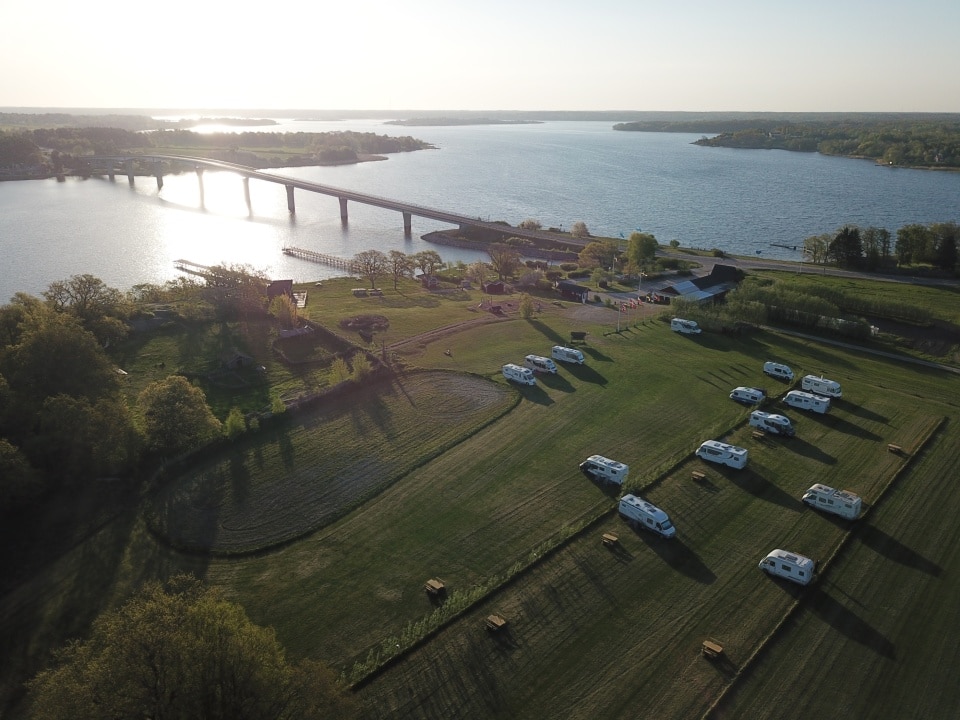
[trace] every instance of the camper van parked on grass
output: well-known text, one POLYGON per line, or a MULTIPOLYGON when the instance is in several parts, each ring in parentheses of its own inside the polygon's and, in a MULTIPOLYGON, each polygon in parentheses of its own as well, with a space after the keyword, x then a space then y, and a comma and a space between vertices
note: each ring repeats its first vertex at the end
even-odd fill
POLYGON ((749 425, 769 433, 792 438, 795 434, 795 430, 791 422, 786 416, 768 413, 761 411, 755 411, 750 414, 749 425))
POLYGON ((748 453, 747 449, 729 444, 713 440, 703 442, 696 452, 696 455, 702 459, 707 461, 725 465, 737 469, 741 469, 746 466, 748 458, 748 453))
POLYGON ((849 519, 857 519, 862 511, 862 500, 857 494, 844 490, 838 490, 820 483, 812 485, 802 497, 803 502, 811 506, 840 516, 849 519))
POLYGON ((801 381, 801 389, 821 396, 837 398, 842 398, 841 386, 838 382, 813 375, 805 375, 801 381))
POLYGON ((735 388, 730 394, 730 398, 738 402, 749 405, 756 405, 761 403, 765 397, 765 393, 762 389, 749 387, 740 386, 735 388))
POLYGON ((666 513, 652 504, 630 493, 621 498, 618 508, 620 515, 624 517, 632 527, 642 527, 666 538, 673 538, 676 534, 676 530, 666 513))
POLYGON ((553 346, 551 350, 551 355, 554 360, 571 363, 580 364, 584 364, 584 355, 580 350, 563 346, 553 346))
POLYGON ((536 381, 532 370, 515 364, 510 363, 503 365, 502 370, 503 376, 508 380, 526 385, 535 385, 536 381))
POLYGON ((557 365, 549 358, 531 354, 524 357, 524 366, 536 372, 543 372, 557 374, 557 365))
POLYGON ((579 465, 580 470, 588 477, 594 480, 620 485, 626 481, 629 471, 629 465, 598 455, 592 455, 579 465))
POLYGON ((701 334, 701 329, 695 321, 678 318, 673 318, 671 321, 671 330, 684 334, 701 334))
POLYGON ((774 549, 758 565, 759 569, 770 575, 784 578, 802 585, 807 585, 815 578, 816 564, 813 560, 804 556, 792 553, 779 549, 774 549))
POLYGON ((828 398, 802 391, 790 391, 784 396, 783 401, 786 404, 800 409, 813 411, 822 414, 829 412, 831 400, 828 398))
POLYGON ((783 364, 772 362, 765 362, 763 366, 763 371, 766 375, 788 382, 792 381, 795 375, 789 366, 783 364))

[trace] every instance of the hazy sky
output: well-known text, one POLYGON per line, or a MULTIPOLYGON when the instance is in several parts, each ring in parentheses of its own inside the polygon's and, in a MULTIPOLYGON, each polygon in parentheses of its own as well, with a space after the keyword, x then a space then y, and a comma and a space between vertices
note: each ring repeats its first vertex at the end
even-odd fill
POLYGON ((215 0, 162 0, 150 3, 113 0, 0 0, 0 107, 567 110, 907 111, 960 112, 960 0, 865 1, 653 0, 317 0, 254 2, 215 0))

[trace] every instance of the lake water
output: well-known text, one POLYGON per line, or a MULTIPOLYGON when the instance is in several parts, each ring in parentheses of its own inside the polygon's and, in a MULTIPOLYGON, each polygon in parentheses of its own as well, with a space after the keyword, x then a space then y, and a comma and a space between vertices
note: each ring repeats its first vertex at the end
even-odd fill
MULTIPOLYGON (((685 246, 720 249, 738 254, 799 260, 800 252, 775 245, 800 246, 806 236, 835 231, 846 223, 883 227, 894 233, 905 224, 960 221, 960 174, 877 167, 871 162, 800 153, 704 148, 693 145, 698 135, 616 132, 608 122, 556 122, 528 125, 405 128, 363 120, 330 122, 281 121, 280 125, 251 130, 319 132, 344 129, 393 135, 410 135, 436 145, 438 149, 389 156, 389 160, 344 166, 278 169, 275 173, 511 224, 533 217, 546 226, 565 228, 583 220, 593 235, 626 237, 637 228, 653 233, 663 245, 676 238, 685 246)), ((87 272, 122 290, 139 283, 161 283, 178 275, 173 260, 183 259, 202 264, 247 264, 271 276, 306 281, 340 275, 336 269, 284 256, 281 248, 292 245, 348 258, 364 249, 437 250, 445 260, 473 261, 481 254, 426 244, 419 236, 445 225, 413 217, 413 237, 404 239, 401 214, 350 202, 348 225, 341 224, 337 198, 297 191, 295 217, 288 214, 283 186, 251 180, 252 216, 248 216, 240 177, 230 173, 204 173, 205 203, 201 208, 196 175, 166 176, 159 192, 153 179, 139 176, 131 189, 124 175, 111 182, 105 179, 0 182, 0 250, 3 254, 0 303, 19 291, 38 294, 52 282, 87 272)))

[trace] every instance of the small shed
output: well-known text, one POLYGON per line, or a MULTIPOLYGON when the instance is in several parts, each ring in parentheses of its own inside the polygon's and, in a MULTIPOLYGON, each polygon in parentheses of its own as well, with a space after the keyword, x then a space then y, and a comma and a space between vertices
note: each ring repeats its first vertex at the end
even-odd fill
POLYGON ((589 295, 590 289, 584 286, 568 281, 557 281, 555 287, 562 297, 579 302, 586 302, 589 295))
POLYGON ((429 274, 420 274, 417 278, 423 288, 432 289, 438 287, 440 283, 439 279, 437 276, 429 274))
POLYGON ((270 282, 267 286, 266 292, 268 300, 272 300, 276 297, 283 295, 286 295, 293 298, 293 279, 287 279, 285 280, 275 280, 270 282))
POLYGON ((506 291, 506 284, 502 281, 498 280, 484 283, 482 287, 484 293, 494 295, 503 295, 506 291))

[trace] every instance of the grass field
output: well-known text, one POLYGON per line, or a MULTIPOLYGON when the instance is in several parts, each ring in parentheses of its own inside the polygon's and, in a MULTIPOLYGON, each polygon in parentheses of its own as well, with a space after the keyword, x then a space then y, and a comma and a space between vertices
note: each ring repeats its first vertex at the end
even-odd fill
MULTIPOLYGON (((547 305, 538 318, 497 320, 431 336, 403 348, 404 363, 438 372, 453 384, 421 384, 436 372, 405 374, 389 393, 361 394, 328 416, 299 416, 288 432, 251 439, 235 456, 184 476, 144 512, 118 518, 0 601, 0 630, 10 637, 11 667, 24 673, 49 646, 82 631, 99 610, 121 599, 142 580, 189 569, 243 604, 255 622, 273 626, 289 653, 320 658, 346 673, 370 657, 393 658, 357 690, 369 717, 697 717, 719 702, 717 717, 776 717, 781 703, 803 700, 806 717, 866 716, 884 706, 853 694, 845 706, 836 701, 846 675, 899 709, 916 702, 935 718, 956 707, 956 692, 920 698, 956 664, 957 615, 955 498, 946 489, 957 473, 957 377, 779 334, 678 336, 660 321, 636 322, 615 334, 616 312, 547 305), (788 389, 761 374, 764 360, 787 361, 798 375, 821 372, 843 384, 844 397, 827 416, 802 415, 771 399, 766 406, 795 420, 797 438, 755 440, 745 425, 749 411, 727 398, 734 385, 764 385, 774 397, 788 389), (631 531, 615 514, 617 493, 581 476, 576 464, 594 452, 631 464, 630 486, 667 511, 679 530, 673 542, 631 531), (162 532, 206 529, 206 542, 228 536, 196 522, 205 507, 241 520, 243 548, 271 546, 289 525, 304 537, 268 552, 230 558, 178 553, 148 531, 147 517, 162 532), (565 366, 532 388, 512 389, 500 375, 500 365, 567 340, 571 330, 588 331, 585 366, 565 366), (422 590, 425 579, 439 575, 456 595, 529 565, 524 572, 419 643, 406 642, 437 609, 422 590), (818 584, 805 590, 765 577, 755 566, 775 546, 829 561, 818 584), (801 493, 814 481, 858 491, 870 508, 868 518, 853 524, 819 514, 800 503, 801 493), (701 440, 723 437, 750 449, 750 466, 739 472, 705 465, 691 456, 701 440), (331 503, 353 510, 328 525, 317 521, 309 490, 290 503, 289 488, 311 488, 310 475, 323 475, 343 491, 331 503), (235 479, 206 507, 191 490, 207 472, 235 479), (723 641, 727 659, 711 664, 697 652, 706 636, 723 641), (487 635, 481 618, 498 611, 511 622, 501 637, 487 635), (177 525, 155 523, 157 506, 176 509, 177 525), (619 533, 621 545, 612 551, 599 542, 605 530, 619 533), (784 686, 782 676, 803 679, 802 690, 784 686), (904 456, 887 452, 887 442, 903 446, 904 456), (520 402, 502 415, 504 397, 520 402), (693 468, 706 471, 700 483, 690 478, 693 468), (351 488, 350 476, 372 485, 351 488)), ((417 297, 407 288, 408 299, 364 300, 345 297, 312 306, 313 317, 333 327, 343 316, 380 311, 392 320, 385 343, 478 316, 463 301, 417 297)))

